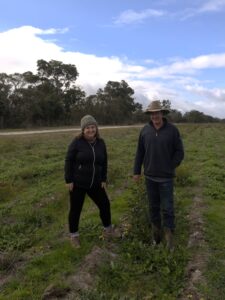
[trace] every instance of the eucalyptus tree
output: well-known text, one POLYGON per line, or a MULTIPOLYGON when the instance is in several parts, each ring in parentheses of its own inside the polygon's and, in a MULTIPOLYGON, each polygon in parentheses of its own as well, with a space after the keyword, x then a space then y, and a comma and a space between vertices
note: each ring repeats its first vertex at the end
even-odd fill
POLYGON ((9 119, 9 114, 10 110, 9 105, 9 97, 11 89, 11 85, 9 80, 9 76, 5 73, 0 73, 0 128, 4 128, 8 123, 9 119))
POLYGON ((120 123, 125 123, 132 117, 132 113, 134 112, 136 108, 133 95, 134 95, 134 91, 123 79, 121 82, 113 81, 108 81, 106 85, 103 90, 99 90, 97 94, 101 106, 104 110, 104 121, 107 123, 117 124, 120 123))
MULTIPOLYGON (((85 93, 76 85, 76 81, 79 75, 76 66, 71 64, 65 64, 61 62, 56 60, 52 60, 48 62, 44 60, 37 60, 37 74, 42 84, 38 88, 39 92, 43 94, 42 98, 45 100, 41 102, 45 107, 45 111, 52 116, 53 120, 57 123, 58 121, 62 122, 62 116, 65 123, 69 124, 73 121, 74 115, 80 108, 85 97, 85 93)), ((47 121, 49 122, 51 118, 47 121)))
POLYGON ((69 64, 65 64, 61 62, 56 60, 52 60, 48 62, 42 59, 37 61, 37 73, 40 78, 42 81, 46 81, 46 80, 50 82, 59 90, 65 91, 69 89, 75 85, 75 82, 79 74, 75 65, 69 64))

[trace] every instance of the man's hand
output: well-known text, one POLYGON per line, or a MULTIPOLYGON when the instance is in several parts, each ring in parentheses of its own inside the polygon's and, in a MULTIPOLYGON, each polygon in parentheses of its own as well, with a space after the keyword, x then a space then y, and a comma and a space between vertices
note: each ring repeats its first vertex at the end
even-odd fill
POLYGON ((133 179, 136 183, 137 182, 140 180, 141 176, 140 174, 137 174, 133 175, 133 179))
POLYGON ((67 185, 70 192, 72 192, 74 188, 74 183, 72 182, 73 183, 68 183, 67 185))
POLYGON ((106 189, 106 182, 101 182, 101 187, 105 189, 106 189))

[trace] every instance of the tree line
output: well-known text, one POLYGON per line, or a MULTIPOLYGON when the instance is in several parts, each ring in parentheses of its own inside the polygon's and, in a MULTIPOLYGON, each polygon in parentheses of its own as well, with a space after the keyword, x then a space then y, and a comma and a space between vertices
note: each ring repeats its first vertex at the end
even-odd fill
MULTIPOLYGON (((119 82, 115 81, 108 81, 104 88, 99 90, 94 94, 86 96, 85 92, 75 84, 79 74, 75 65, 67 64, 54 60, 48 62, 44 60, 37 60, 37 73, 35 74, 29 71, 21 74, 17 73, 12 74, 0 73, 0 128, 23 128, 47 126, 70 125, 78 125, 81 117, 85 114, 90 114, 94 115, 100 124, 130 124, 147 122, 148 118, 143 112, 142 104, 135 102, 134 94, 134 90, 123 80, 119 82)), ((205 115, 201 112, 193 110, 182 115, 179 111, 172 109, 170 100, 162 100, 162 104, 171 109, 171 113, 167 117, 174 122, 217 122, 222 120, 205 115)))

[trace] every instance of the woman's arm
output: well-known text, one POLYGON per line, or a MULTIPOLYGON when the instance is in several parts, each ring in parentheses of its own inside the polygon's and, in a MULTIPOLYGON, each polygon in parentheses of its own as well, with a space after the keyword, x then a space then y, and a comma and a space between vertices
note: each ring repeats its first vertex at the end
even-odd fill
POLYGON ((71 144, 69 145, 65 159, 64 172, 65 175, 64 175, 66 183, 72 183, 74 180, 74 166, 76 157, 77 149, 77 139, 73 140, 71 144))

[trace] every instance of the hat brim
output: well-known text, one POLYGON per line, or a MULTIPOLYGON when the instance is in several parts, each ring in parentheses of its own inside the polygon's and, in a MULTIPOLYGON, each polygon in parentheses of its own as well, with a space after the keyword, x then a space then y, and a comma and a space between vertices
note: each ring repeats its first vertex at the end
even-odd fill
POLYGON ((160 111, 166 114, 170 113, 170 110, 168 109, 157 109, 153 110, 147 110, 146 109, 145 114, 151 114, 153 112, 160 112, 160 111))

